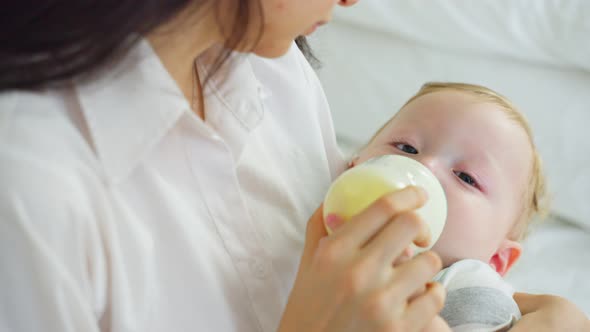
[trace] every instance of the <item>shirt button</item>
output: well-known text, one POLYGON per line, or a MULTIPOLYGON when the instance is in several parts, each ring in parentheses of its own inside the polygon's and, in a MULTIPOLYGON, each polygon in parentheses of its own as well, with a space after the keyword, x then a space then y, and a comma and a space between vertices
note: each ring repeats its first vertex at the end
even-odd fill
POLYGON ((260 279, 266 278, 269 272, 269 269, 268 264, 263 261, 259 260, 250 260, 249 265, 250 269, 253 275, 260 279))

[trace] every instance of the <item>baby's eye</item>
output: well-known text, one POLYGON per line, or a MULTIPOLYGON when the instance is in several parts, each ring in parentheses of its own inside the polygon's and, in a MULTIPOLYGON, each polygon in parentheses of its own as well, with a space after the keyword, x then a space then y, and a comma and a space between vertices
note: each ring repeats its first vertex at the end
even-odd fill
POLYGON ((398 149, 406 153, 411 154, 418 154, 418 150, 416 149, 412 146, 408 144, 402 143, 395 143, 394 146, 398 149))
POLYGON ((477 187, 477 182, 468 174, 464 172, 458 171, 453 171, 455 175, 461 179, 464 182, 474 187, 477 187))

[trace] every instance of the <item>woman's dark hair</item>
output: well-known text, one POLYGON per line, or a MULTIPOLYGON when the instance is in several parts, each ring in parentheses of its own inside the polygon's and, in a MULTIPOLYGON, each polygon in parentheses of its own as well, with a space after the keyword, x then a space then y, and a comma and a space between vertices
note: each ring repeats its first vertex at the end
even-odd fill
MULTIPOLYGON (((0 91, 11 89, 30 89, 58 85, 70 79, 90 74, 99 68, 121 56, 144 35, 166 22, 191 5, 196 9, 216 2, 217 0, 107 0, 92 1, 82 0, 77 1, 55 0, 8 0, 0 7, 0 91)), ((249 25, 252 0, 236 0, 237 8, 226 51, 219 56, 211 71, 218 69, 228 57, 231 49, 239 45, 242 41, 249 25)), ((303 48, 304 53, 311 54, 305 39, 298 39, 298 45, 303 48)))
POLYGON ((151 0, 134 1, 114 0, 86 1, 42 0, 10 0, 8 8, 4 8, 0 17, 0 90, 11 89, 31 89, 60 82, 67 79, 91 72, 124 53, 144 34, 152 30, 178 13, 189 4, 191 0, 171 0, 167 1, 151 0))
POLYGON ((303 54, 314 69, 318 69, 321 65, 321 63, 319 59, 314 55, 310 46, 307 41, 306 37, 304 36, 298 36, 295 41, 298 47, 303 54))

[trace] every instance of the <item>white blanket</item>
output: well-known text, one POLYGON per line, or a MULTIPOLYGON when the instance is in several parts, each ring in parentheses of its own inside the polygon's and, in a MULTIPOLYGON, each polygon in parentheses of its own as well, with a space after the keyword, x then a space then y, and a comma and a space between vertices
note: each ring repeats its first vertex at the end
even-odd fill
POLYGON ((580 306, 590 318, 590 233, 583 231, 578 226, 558 221, 550 221, 533 229, 529 237, 525 240, 523 256, 510 273, 506 276, 506 280, 514 286, 517 291, 536 293, 554 294, 565 297, 580 306))

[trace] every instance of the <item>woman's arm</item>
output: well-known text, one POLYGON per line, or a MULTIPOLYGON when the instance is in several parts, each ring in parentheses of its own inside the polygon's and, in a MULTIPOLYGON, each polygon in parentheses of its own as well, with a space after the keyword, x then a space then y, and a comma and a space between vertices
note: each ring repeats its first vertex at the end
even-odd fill
POLYGON ((108 280, 105 275, 103 251, 98 233, 92 231, 92 220, 86 213, 86 201, 69 172, 60 173, 53 171, 53 165, 45 167, 43 160, 36 160, 22 150, 15 153, 4 148, 0 154, 0 331, 89 332, 99 332, 98 313, 102 311, 104 303, 98 289, 105 290, 108 280))
POLYGON ((534 331, 538 332, 561 331, 575 331, 577 332, 590 331, 590 321, 586 315, 573 303, 561 297, 549 295, 535 295, 523 293, 515 293, 514 298, 518 305, 523 316, 521 319, 510 332, 521 332, 534 331))

